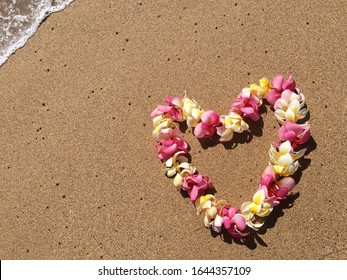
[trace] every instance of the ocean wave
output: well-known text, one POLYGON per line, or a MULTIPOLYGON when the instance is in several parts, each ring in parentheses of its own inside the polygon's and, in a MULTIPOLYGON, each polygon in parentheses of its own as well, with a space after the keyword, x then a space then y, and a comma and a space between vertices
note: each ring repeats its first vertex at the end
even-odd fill
POLYGON ((0 5, 0 66, 4 64, 11 55, 19 48, 23 47, 29 38, 35 34, 42 21, 53 12, 57 12, 63 9, 75 0, 1 0, 0 5))

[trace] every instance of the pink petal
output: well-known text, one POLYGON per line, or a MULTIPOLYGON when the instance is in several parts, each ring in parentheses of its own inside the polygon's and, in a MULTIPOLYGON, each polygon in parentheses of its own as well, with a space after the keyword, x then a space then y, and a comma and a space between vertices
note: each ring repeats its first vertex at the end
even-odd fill
POLYGON ((286 197, 288 194, 289 190, 286 188, 279 188, 281 189, 273 190, 274 195, 276 195, 279 199, 282 198, 286 197))
POLYGON ((249 115, 254 113, 254 109, 251 107, 243 107, 245 108, 240 108, 240 109, 244 114, 249 115))
POLYGON ((172 100, 171 96, 167 96, 165 99, 165 101, 166 103, 171 104, 172 102, 172 100))
POLYGON ((206 138, 211 136, 215 133, 216 129, 216 127, 211 124, 206 122, 202 122, 201 125, 201 130, 203 131, 204 135, 201 137, 199 138, 206 138))
POLYGON ((194 131, 194 135, 198 138, 203 138, 205 135, 204 131, 202 129, 202 123, 200 123, 195 127, 194 131))
POLYGON ((228 211, 228 213, 229 217, 233 217, 237 212, 238 209, 234 207, 230 207, 228 211))
POLYGON ((268 174, 272 176, 273 180, 275 180, 276 176, 276 175, 273 165, 268 165, 265 169, 263 173, 263 176, 268 174))
POLYGON ((237 100, 233 102, 230 106, 231 108, 236 107, 243 107, 245 106, 243 101, 242 99, 244 98, 237 98, 237 100))
POLYGON ((289 73, 288 78, 288 80, 287 81, 283 83, 282 88, 284 90, 288 89, 289 90, 294 91, 294 90, 296 86, 296 84, 292 77, 292 73, 289 73))
POLYGON ((282 179, 276 184, 281 188, 285 188, 289 190, 287 191, 291 191, 294 188, 295 184, 295 180, 291 177, 286 177, 282 179))
POLYGON ((177 147, 177 144, 176 143, 172 144, 172 145, 168 147, 163 149, 163 152, 167 154, 172 154, 176 151, 177 147))
POLYGON ((230 228, 231 227, 233 223, 231 219, 232 218, 226 217, 222 217, 223 221, 223 224, 226 229, 230 228))
POLYGON ((295 82, 291 81, 286 81, 283 85, 283 90, 289 90, 294 91, 296 85, 295 82))
POLYGON ((276 76, 272 79, 272 87, 277 90, 280 91, 282 91, 282 86, 284 79, 284 77, 280 75, 276 76))
POLYGON ((228 209, 224 208, 222 208, 221 210, 221 214, 220 212, 221 216, 226 216, 228 213, 228 209))
POLYGON ((171 102, 173 104, 176 106, 178 106, 182 103, 182 99, 178 97, 174 97, 171 102))
POLYGON ((286 127, 285 126, 281 126, 280 130, 279 128, 278 137, 281 138, 279 139, 283 141, 290 140, 288 141, 292 142, 296 140, 296 134, 292 131, 287 131, 286 127))
POLYGON ((310 139, 311 135, 311 134, 310 130, 305 130, 303 134, 302 134, 300 139, 296 142, 299 144, 302 144, 306 142, 310 139))
POLYGON ((278 91, 274 89, 270 90, 266 97, 266 99, 270 105, 274 105, 276 101, 280 98, 281 94, 280 91, 278 91))
POLYGON ((208 111, 203 112, 201 116, 201 121, 204 122, 209 122, 209 120, 213 112, 212 110, 208 110, 208 111))
POLYGON ((219 119, 219 115, 215 112, 213 112, 210 117, 211 120, 213 124, 218 125, 220 121, 219 119))
POLYGON ((235 224, 237 228, 241 231, 242 231, 246 228, 246 224, 245 219, 241 214, 236 214, 232 219, 232 220, 235 224))
POLYGON ((261 180, 260 184, 266 186, 268 189, 271 185, 271 184, 274 180, 270 174, 268 174, 264 175, 261 179, 261 180))
POLYGON ((163 105, 158 105, 158 109, 162 112, 165 113, 171 110, 173 108, 171 106, 163 105))
POLYGON ((285 121, 287 122, 283 125, 287 128, 287 130, 295 132, 295 134, 299 134, 302 130, 302 127, 298 124, 288 121, 285 121))
POLYGON ((197 199, 199 190, 198 189, 196 186, 193 186, 193 187, 189 194, 191 201, 195 201, 197 199))
POLYGON ((289 102, 293 93, 294 95, 295 93, 289 90, 284 90, 286 91, 283 91, 281 95, 281 99, 283 99, 287 102, 289 102))
POLYGON ((150 118, 154 118, 155 116, 160 115, 160 111, 159 111, 158 107, 152 111, 150 116, 152 117, 150 118))

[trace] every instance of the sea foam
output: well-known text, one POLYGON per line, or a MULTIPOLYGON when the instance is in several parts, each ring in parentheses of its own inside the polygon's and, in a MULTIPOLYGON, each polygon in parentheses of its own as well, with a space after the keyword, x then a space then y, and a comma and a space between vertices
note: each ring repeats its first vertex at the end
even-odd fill
POLYGON ((75 0, 1 0, 0 3, 0 66, 5 63, 10 56, 19 48, 23 47, 29 38, 34 35, 43 20, 52 13, 60 11, 75 0))

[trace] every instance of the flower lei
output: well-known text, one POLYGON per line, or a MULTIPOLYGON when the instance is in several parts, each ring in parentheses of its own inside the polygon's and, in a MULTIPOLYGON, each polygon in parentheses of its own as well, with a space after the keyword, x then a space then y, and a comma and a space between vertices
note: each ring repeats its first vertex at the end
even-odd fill
POLYGON ((249 234, 248 228, 258 230, 264 223, 264 217, 268 216, 276 205, 286 198, 295 185, 295 181, 291 176, 296 172, 299 166, 298 159, 305 155, 306 149, 296 150, 297 146, 306 143, 311 136, 309 123, 298 124, 297 122, 306 117, 305 98, 297 87, 291 73, 286 81, 283 76, 275 76, 270 83, 268 78, 260 78, 259 85, 255 84, 243 89, 237 98, 230 106, 230 112, 226 115, 219 115, 211 110, 203 111, 195 101, 186 96, 182 99, 178 97, 173 98, 169 96, 165 98, 166 105, 159 105, 151 114, 154 127, 153 135, 156 139, 155 146, 159 158, 164 162, 166 175, 173 178, 173 185, 186 191, 197 210, 197 214, 203 218, 204 226, 212 228, 214 232, 220 233, 223 227, 233 238, 242 238, 249 234), (198 138, 208 138, 217 133, 220 137, 221 142, 230 141, 235 133, 241 133, 249 128, 248 124, 243 120, 249 118, 255 121, 259 121, 259 108, 263 103, 264 98, 273 108, 277 119, 280 124, 278 135, 280 141, 272 144, 269 151, 270 161, 261 178, 260 183, 251 201, 244 202, 239 209, 231 206, 226 200, 217 200, 215 195, 205 193, 213 188, 208 176, 198 174, 195 167, 187 160, 188 144, 182 136, 178 123, 185 121, 189 127, 194 128, 194 135, 198 138))

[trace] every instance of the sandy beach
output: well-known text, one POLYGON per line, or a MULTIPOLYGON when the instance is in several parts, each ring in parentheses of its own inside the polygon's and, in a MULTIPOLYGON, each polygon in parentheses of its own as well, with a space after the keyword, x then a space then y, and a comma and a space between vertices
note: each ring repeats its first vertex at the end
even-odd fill
MULTIPOLYGON (((76 0, 63 11, 50 15, 42 24, 35 35, 0 68, 1 91, 0 112, 0 197, 0 259, 346 259, 346 147, 346 31, 346 3, 342 1, 198 1, 124 1, 76 0), (282 206, 276 208, 267 221, 265 229, 242 244, 213 235, 203 225, 190 201, 172 186, 172 179, 165 177, 162 164, 156 155, 150 113, 167 95, 183 97, 184 89, 205 108, 224 114, 243 88, 265 76, 272 77, 278 74, 286 76, 291 71, 297 84, 305 95, 313 137, 308 144, 309 151, 304 160, 293 193, 282 206)), ((200 172, 209 176, 217 191, 216 195, 238 205, 250 199, 269 160, 268 153, 270 145, 277 137, 278 125, 273 112, 267 107, 260 126, 253 133, 250 141, 240 141, 234 149, 220 144, 210 146, 202 144, 188 132, 185 136, 191 147, 192 160, 200 172)))

